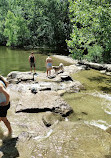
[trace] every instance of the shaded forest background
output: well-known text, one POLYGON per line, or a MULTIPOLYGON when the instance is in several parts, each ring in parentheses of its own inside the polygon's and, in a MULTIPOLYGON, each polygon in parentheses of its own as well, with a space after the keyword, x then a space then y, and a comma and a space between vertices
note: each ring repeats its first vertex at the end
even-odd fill
POLYGON ((72 57, 76 59, 86 59, 90 61, 105 63, 111 63, 111 0, 49 0, 5 0, 0 0, 0 45, 23 48, 29 47, 28 48, 46 47, 59 49, 70 54, 71 52, 72 57))

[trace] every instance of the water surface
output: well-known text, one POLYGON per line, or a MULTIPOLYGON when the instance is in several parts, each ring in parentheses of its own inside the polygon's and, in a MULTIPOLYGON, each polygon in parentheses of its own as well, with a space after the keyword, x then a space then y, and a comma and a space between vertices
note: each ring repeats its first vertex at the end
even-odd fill
MULTIPOLYGON (((6 76, 9 72, 14 71, 30 71, 30 66, 28 60, 29 54, 30 56, 31 51, 33 51, 36 59, 36 70, 39 71, 46 71, 45 64, 46 57, 48 56, 45 51, 43 52, 38 51, 40 50, 33 50, 27 51, 20 49, 12 49, 8 47, 6 47, 0 46, 0 75, 6 76)), ((52 57, 53 61, 53 65, 59 65, 60 62, 64 63, 64 65, 69 65, 69 63, 62 60, 60 60, 56 58, 52 57)), ((52 55, 54 55, 52 54, 54 53, 49 51, 49 54, 52 55)))
POLYGON ((111 125, 111 77, 100 73, 99 71, 93 70, 92 69, 90 70, 81 71, 77 73, 72 75, 73 79, 80 81, 83 85, 84 85, 85 89, 78 93, 66 94, 64 95, 64 99, 69 103, 72 108, 73 108, 74 112, 73 114, 69 116, 69 120, 74 121, 84 121, 85 123, 89 123, 93 125, 97 126, 103 129, 105 129, 111 125))

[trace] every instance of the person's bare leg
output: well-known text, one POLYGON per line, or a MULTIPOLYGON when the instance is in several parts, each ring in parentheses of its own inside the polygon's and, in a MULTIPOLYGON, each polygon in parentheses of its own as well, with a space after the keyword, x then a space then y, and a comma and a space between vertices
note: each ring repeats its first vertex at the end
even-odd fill
POLYGON ((47 78, 48 76, 48 68, 47 70, 47 78))
POLYGON ((30 70, 32 74, 32 66, 30 66, 30 70))
MULTIPOLYGON (((0 130, 0 139, 4 137, 4 134, 2 130, 0 130)), ((1 123, 1 119, 0 117, 0 121, 1 123)))
POLYGON ((35 66, 34 68, 34 72, 36 72, 35 66))
POLYGON ((51 70, 49 70, 49 77, 51 74, 51 70))
POLYGON ((49 72, 49 76, 51 76, 51 69, 53 68, 50 68, 49 72))
POLYGON ((6 117, 1 117, 1 119, 4 123, 5 125, 8 129, 8 135, 11 135, 12 133, 12 129, 10 123, 6 117))

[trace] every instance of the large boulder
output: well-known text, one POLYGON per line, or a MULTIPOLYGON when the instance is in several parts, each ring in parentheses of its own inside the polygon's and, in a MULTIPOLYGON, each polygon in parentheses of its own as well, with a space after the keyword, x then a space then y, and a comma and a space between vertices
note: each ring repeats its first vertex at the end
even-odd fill
POLYGON ((30 139, 26 139, 23 141, 21 141, 21 137, 19 137, 19 140, 16 146, 19 151, 21 155, 19 156, 23 157, 24 153, 24 151, 28 151, 27 152, 28 157, 36 157, 59 158, 57 157, 62 158, 64 157, 69 158, 110 158, 111 156, 111 136, 106 132, 98 128, 93 126, 87 125, 83 123, 64 122, 62 121, 57 124, 51 128, 49 127, 47 132, 43 135, 41 134, 37 136, 30 137, 30 139), (23 146, 22 147, 22 148, 19 147, 23 146))
POLYGON ((9 83, 16 83, 16 84, 22 81, 26 81, 33 80, 34 82, 34 73, 26 72, 13 71, 11 72, 7 75, 7 79, 9 83))
POLYGON ((10 72, 7 76, 7 79, 12 79, 16 78, 18 73, 20 72, 18 71, 14 71, 10 72))
POLYGON ((92 69, 103 70, 104 68, 102 64, 101 64, 89 62, 89 67, 94 68, 92 69))
POLYGON ((104 69, 105 67, 106 71, 111 72, 111 64, 104 64, 104 69))
POLYGON ((44 92, 43 90, 43 92, 39 92, 35 94, 33 94, 30 92, 24 93, 20 93, 19 100, 16 106, 16 110, 17 114, 19 112, 25 112, 34 113, 50 111, 61 114, 63 116, 69 115, 68 114, 73 112, 72 108, 59 96, 57 92, 51 91, 44 92))
POLYGON ((79 64, 86 65, 88 67, 99 70, 103 70, 104 69, 104 65, 97 63, 89 62, 85 60, 78 61, 79 64))

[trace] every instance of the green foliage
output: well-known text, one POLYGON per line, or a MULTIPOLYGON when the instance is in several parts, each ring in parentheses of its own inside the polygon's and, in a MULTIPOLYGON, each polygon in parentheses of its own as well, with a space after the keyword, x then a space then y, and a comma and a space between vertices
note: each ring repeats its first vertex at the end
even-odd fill
POLYGON ((75 53, 76 54, 76 58, 80 58, 80 54, 81 54, 83 58, 86 48, 88 51, 89 59, 91 56, 91 59, 96 60, 94 57, 94 55, 95 53, 95 56, 102 56, 101 53, 105 52, 109 53, 111 50, 111 11, 110 0, 78 0, 72 1, 74 0, 69 0, 70 6, 69 8, 70 12, 69 16, 73 25, 73 28, 72 33, 70 36, 71 39, 68 41, 67 39, 67 43, 70 49, 71 53, 75 53), (95 49, 97 49, 97 52, 95 52, 95 49), (93 55, 91 55, 91 51, 93 54, 93 55))
POLYGON ((7 46, 14 45, 17 43, 17 36, 18 26, 16 24, 16 18, 12 12, 10 11, 8 11, 5 23, 5 27, 4 34, 8 39, 7 46))
MULTIPOLYGON (((63 1, 57 0, 50 0, 52 1, 46 0, 29 0, 31 1, 25 0, 5 0, 4 4, 2 1, 1 3, 2 7, 2 11, 0 10, 1 13, 5 7, 5 3, 6 2, 8 6, 2 17, 3 19, 4 25, 4 29, 3 27, 1 33, 7 40, 7 45, 10 46, 26 46, 30 45, 34 47, 47 45, 48 46, 61 47, 66 48, 67 46, 66 41, 64 40, 69 39, 69 35, 71 31, 71 27, 70 22, 68 15, 68 2, 67 0, 63 1)), ((0 26, 2 26, 2 24, 0 21, 0 26)))
POLYGON ((5 36, 3 34, 4 28, 5 18, 7 14, 8 8, 9 10, 9 4, 8 6, 7 0, 2 0, 4 1, 0 0, 0 43, 4 45, 6 42, 5 43, 6 39, 5 36))
POLYGON ((98 63, 103 62, 103 55, 102 57, 103 48, 97 45, 93 45, 93 47, 89 47, 88 50, 88 55, 84 55, 84 58, 88 60, 89 61, 97 62, 98 63))
POLYGON ((65 39, 68 38, 70 30, 70 27, 69 20, 67 12, 68 11, 67 4, 67 0, 66 2, 58 0, 54 0, 48 1, 50 0, 44 0, 46 1, 40 0, 39 1, 35 0, 37 1, 32 1, 32 4, 34 4, 33 10, 31 10, 33 17, 30 18, 29 23, 29 28, 30 30, 33 43, 33 44, 37 45, 38 42, 40 46, 41 45, 58 46, 62 46, 66 45, 65 39), (34 43, 36 37, 36 43, 34 43), (32 29, 33 27, 33 31, 32 29))
POLYGON ((24 44, 24 39, 27 38, 28 38, 28 33, 29 35, 28 29, 25 22, 24 18, 19 15, 17 17, 10 11, 8 11, 5 23, 4 35, 6 36, 8 40, 7 41, 7 46, 12 46, 21 45, 21 43, 24 44))

